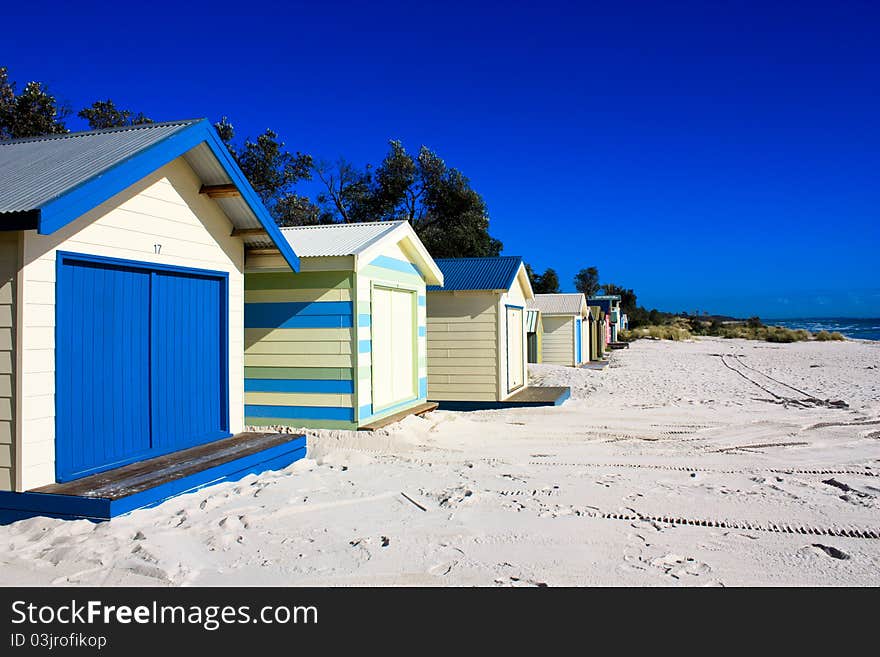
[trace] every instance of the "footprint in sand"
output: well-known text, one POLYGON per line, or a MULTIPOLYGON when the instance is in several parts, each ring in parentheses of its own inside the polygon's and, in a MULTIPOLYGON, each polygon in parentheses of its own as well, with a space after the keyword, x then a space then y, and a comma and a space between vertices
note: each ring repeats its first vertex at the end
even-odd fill
POLYGON ((440 545, 435 553, 430 555, 431 560, 436 560, 436 563, 428 568, 427 572, 433 576, 444 577, 448 575, 456 568, 466 554, 461 549, 446 545, 440 545))
POLYGON ((686 557, 673 553, 668 553, 666 555, 652 559, 649 563, 653 567, 661 571, 665 575, 675 579, 685 579, 691 576, 696 577, 705 576, 712 572, 711 567, 707 564, 696 560, 690 557, 686 557))
POLYGON ((236 516, 227 516, 221 519, 218 523, 219 526, 228 531, 244 530, 249 529, 250 526, 246 515, 238 515, 236 516))

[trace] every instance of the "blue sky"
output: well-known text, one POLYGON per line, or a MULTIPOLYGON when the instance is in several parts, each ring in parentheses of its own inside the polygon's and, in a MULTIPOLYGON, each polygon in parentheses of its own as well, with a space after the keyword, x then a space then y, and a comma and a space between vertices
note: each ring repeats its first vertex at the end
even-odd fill
POLYGON ((695 310, 770 317, 817 316, 880 316, 880 183, 880 38, 880 5, 868 2, 368 3, 218 2, 209 5, 155 2, 148 7, 115 4, 108 10, 50 2, 4 9, 8 23, 19 27, 0 44, 0 61, 18 82, 45 80, 57 96, 77 109, 103 97, 158 119, 229 115, 242 137, 273 127, 291 148, 331 160, 343 156, 357 163, 378 162, 390 138, 399 138, 412 150, 425 143, 468 176, 489 205, 493 234, 503 240, 506 254, 523 255, 536 269, 554 266, 567 290, 577 269, 595 264, 603 280, 635 288, 643 305, 672 311, 695 310))

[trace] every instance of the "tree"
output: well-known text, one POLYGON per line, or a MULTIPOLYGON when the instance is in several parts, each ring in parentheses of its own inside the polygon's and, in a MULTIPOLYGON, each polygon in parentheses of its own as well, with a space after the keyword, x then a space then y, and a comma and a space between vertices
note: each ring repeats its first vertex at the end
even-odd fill
POLYGON ((623 313, 630 314, 637 306, 637 296, 633 290, 609 283, 602 286, 603 290, 606 295, 618 295, 621 297, 620 306, 623 313))
POLYGON ((373 207, 373 187, 371 171, 368 164, 365 171, 358 170, 352 163, 340 158, 334 166, 324 161, 314 167, 314 171, 326 189, 316 197, 326 216, 337 217, 342 223, 356 223, 374 220, 375 215, 370 212, 373 207))
POLYGON ((154 123, 154 121, 140 112, 136 114, 129 110, 119 110, 111 99, 103 101, 96 101, 89 107, 83 109, 78 113, 79 117, 86 120, 92 129, 102 129, 154 123))
POLYGON ((288 152, 274 131, 268 129, 254 140, 247 139, 240 148, 234 143, 235 130, 228 118, 224 116, 214 127, 243 172, 278 224, 283 226, 308 225, 323 222, 326 218, 308 197, 297 194, 294 188, 298 182, 311 179, 313 161, 311 155, 288 152))
POLYGON ((599 283, 599 275, 596 267, 589 267, 579 271, 575 276, 574 280, 575 288, 582 293, 588 298, 596 295, 600 288, 599 283))
POLYGON ((0 139, 14 139, 49 134, 62 134, 68 132, 64 122, 70 113, 69 108, 60 104, 54 96, 50 94, 46 86, 38 82, 28 82, 20 94, 16 94, 16 84, 10 81, 7 67, 0 67, 0 139))
POLYGON ((410 222, 430 253, 435 257, 495 256, 501 252, 502 243, 490 235, 488 210, 482 197, 472 188, 468 179, 458 170, 450 167, 434 152, 423 145, 415 157, 407 152, 400 141, 391 140, 388 152, 375 170, 368 164, 362 171, 343 159, 333 165, 321 164, 314 170, 326 189, 317 199, 325 216, 341 222, 405 220, 410 222))
POLYGON ((560 288, 558 276, 555 270, 551 268, 547 268, 542 275, 534 275, 532 279, 533 292, 536 294, 553 294, 561 292, 560 288))

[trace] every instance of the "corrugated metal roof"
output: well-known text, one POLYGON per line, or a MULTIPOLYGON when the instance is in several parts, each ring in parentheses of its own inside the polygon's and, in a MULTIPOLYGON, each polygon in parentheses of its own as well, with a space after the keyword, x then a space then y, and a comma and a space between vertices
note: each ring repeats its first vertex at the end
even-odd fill
POLYGON ((187 120, 110 129, 5 141, 0 141, 0 212, 21 212, 34 210, 69 190, 91 179, 142 150, 197 122, 193 120, 187 120))
POLYGON ((527 309, 525 319, 527 332, 536 332, 538 327, 541 312, 537 309, 527 309))
POLYGON ((405 221, 384 221, 347 224, 335 224, 312 226, 282 228, 281 233, 300 257, 323 257, 356 255, 401 225, 405 221))
POLYGON ((444 275, 444 284, 442 288, 437 286, 428 286, 428 291, 508 290, 513 284, 522 261, 521 256, 499 256, 495 257, 454 258, 434 260, 444 275))
POLYGON ((536 294, 533 300, 528 303, 529 307, 538 308, 544 315, 559 314, 580 315, 585 302, 584 295, 580 293, 561 293, 559 294, 536 294))

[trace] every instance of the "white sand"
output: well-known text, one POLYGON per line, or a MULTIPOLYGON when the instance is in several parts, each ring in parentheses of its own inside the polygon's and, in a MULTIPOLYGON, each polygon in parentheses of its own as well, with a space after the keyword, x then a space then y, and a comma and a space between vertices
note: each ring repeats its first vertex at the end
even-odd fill
POLYGON ((705 339, 692 343, 642 342, 612 356, 612 364, 602 372, 538 365, 532 373, 546 385, 572 385, 573 398, 562 407, 469 413, 435 412, 424 419, 410 418, 382 433, 309 432, 309 458, 285 470, 207 489, 103 524, 33 519, 0 528, 0 583, 8 585, 78 584, 117 585, 593 585, 880 585, 880 539, 766 531, 771 525, 836 534, 856 528, 880 533, 880 343, 806 343, 787 345, 705 339), (822 399, 845 400, 850 408, 808 407, 774 397, 801 397, 727 357, 727 361, 765 386, 765 391, 724 366, 717 354, 739 354, 742 362, 822 399), (682 521, 722 521, 727 527, 681 525, 682 521))

